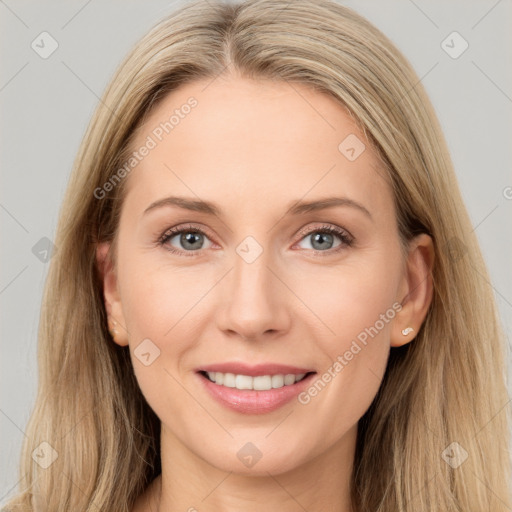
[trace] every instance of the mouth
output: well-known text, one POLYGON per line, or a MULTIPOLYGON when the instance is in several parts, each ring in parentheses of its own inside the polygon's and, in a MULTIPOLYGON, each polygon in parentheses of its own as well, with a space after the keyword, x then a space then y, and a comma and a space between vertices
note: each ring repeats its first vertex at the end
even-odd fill
POLYGON ((251 376, 242 374, 238 374, 218 372, 209 372, 201 370, 198 373, 216 385, 239 390, 267 391, 293 385, 307 378, 308 376, 317 373, 312 371, 310 372, 295 374, 294 373, 251 376))
MULTIPOLYGON (((236 373, 206 370, 197 370, 196 374, 207 395, 221 405, 237 413, 250 414, 260 414, 269 413, 282 407, 290 402, 309 386, 317 373, 316 371, 303 371, 292 373, 265 373, 257 372, 254 367, 249 371, 245 370, 246 373, 236 373), (247 373, 254 373, 248 376, 247 373)), ((292 371, 289 366, 286 371, 292 371)))

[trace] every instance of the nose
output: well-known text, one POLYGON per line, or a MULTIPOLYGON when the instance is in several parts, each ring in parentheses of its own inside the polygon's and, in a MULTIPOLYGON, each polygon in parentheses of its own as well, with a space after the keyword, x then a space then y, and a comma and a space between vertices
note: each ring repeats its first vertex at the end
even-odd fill
POLYGON ((250 263, 235 253, 234 266, 225 278, 223 285, 223 301, 216 316, 218 327, 232 337, 236 335, 243 339, 255 341, 271 337, 278 337, 289 330, 291 322, 290 302, 292 294, 287 288, 279 273, 265 251, 254 261, 250 263))

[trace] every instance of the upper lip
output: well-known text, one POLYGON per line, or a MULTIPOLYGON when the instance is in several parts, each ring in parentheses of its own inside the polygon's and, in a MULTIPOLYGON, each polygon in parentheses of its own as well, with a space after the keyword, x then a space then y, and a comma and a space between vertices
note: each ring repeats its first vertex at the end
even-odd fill
POLYGON ((310 369, 275 363, 266 363, 255 365, 250 365, 240 362, 224 362, 202 366, 195 371, 198 371, 228 373, 251 376, 273 375, 280 374, 304 374, 314 372, 314 370, 310 369))

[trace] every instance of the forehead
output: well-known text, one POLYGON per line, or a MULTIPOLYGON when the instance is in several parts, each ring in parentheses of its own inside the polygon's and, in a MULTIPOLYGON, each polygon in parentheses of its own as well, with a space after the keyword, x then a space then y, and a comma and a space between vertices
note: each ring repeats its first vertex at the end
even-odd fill
POLYGON ((132 145, 134 151, 146 146, 150 148, 128 177, 126 201, 139 210, 164 195, 184 195, 204 198, 213 197, 252 214, 272 205, 288 204, 290 198, 308 198, 337 193, 387 209, 392 198, 385 172, 376 154, 344 106, 328 95, 315 91, 303 84, 257 80, 235 77, 220 77, 186 84, 164 97, 139 128, 132 145))

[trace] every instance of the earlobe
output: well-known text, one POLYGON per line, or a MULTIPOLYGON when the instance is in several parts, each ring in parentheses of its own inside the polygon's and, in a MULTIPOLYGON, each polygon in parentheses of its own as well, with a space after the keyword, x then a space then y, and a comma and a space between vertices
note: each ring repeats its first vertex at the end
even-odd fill
POLYGON ((98 243, 96 250, 96 262, 98 270, 103 286, 103 292, 104 302, 109 324, 108 328, 114 342, 120 346, 124 346, 128 345, 128 341, 124 317, 122 309, 122 305, 118 289, 117 275, 109 252, 111 245, 109 242, 98 243))
POLYGON ((396 347, 402 346, 412 341, 416 336, 425 319, 433 297, 433 282, 432 273, 434 261, 434 248, 432 238, 426 234, 421 234, 411 240, 401 290, 402 296, 398 297, 402 305, 400 312, 396 315, 391 332, 391 346, 396 347))

